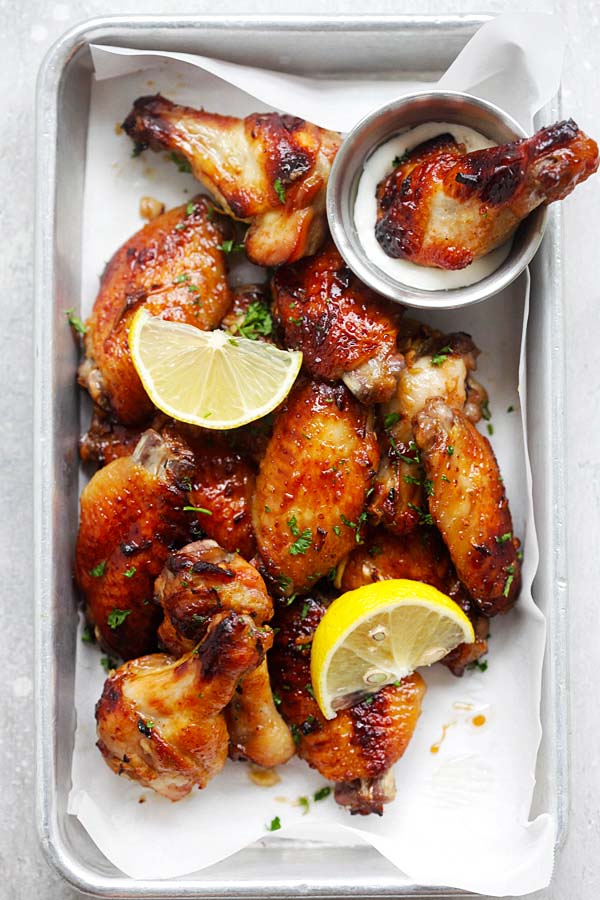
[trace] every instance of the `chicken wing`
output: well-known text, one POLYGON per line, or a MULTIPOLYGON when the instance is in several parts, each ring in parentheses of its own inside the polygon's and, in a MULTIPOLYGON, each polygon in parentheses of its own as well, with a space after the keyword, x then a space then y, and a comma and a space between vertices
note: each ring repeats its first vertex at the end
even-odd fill
POLYGON ((518 553, 519 541, 514 537, 512 521, 503 483, 491 445, 462 412, 453 409, 440 398, 429 401, 416 417, 415 436, 427 477, 432 485, 428 500, 431 517, 441 533, 459 577, 480 611, 488 617, 505 611, 516 601, 521 581, 518 553))
POLYGON ((329 380, 342 379, 359 400, 367 403, 384 402, 393 395, 404 362, 396 347, 396 339, 403 310, 387 301, 362 284, 346 265, 333 243, 329 241, 317 255, 290 266, 281 267, 274 275, 272 286, 275 301, 274 312, 284 328, 286 346, 302 350, 304 365, 312 377, 329 380))
POLYGON ((338 803, 348 807, 352 813, 366 814, 373 813, 382 814, 384 804, 394 799, 395 787, 391 766, 402 756, 411 738, 419 716, 425 684, 416 672, 396 685, 387 686, 365 701, 338 712, 335 719, 329 721, 324 718, 312 694, 310 670, 310 648, 314 632, 325 611, 325 605, 312 597, 277 610, 275 622, 278 629, 270 658, 270 668, 274 686, 280 697, 282 714, 291 727, 297 744, 297 754, 327 779, 335 782, 335 796, 338 803))
POLYGON ((469 335, 462 333, 444 334, 420 323, 406 320, 398 344, 405 360, 405 366, 400 373, 396 393, 381 410, 384 436, 381 442, 383 453, 369 505, 369 512, 373 521, 384 525, 398 535, 429 521, 425 500, 431 486, 424 475, 414 437, 412 423, 415 415, 422 410, 427 401, 434 397, 443 397, 451 406, 464 411, 473 422, 479 421, 488 396, 473 376, 479 351, 469 335))
POLYGON ((564 198, 580 183, 596 171, 599 161, 597 144, 581 131, 573 120, 566 120, 542 129, 530 138, 469 153, 447 133, 417 146, 378 186, 376 237, 387 256, 407 259, 418 265, 460 270, 506 241, 520 222, 535 208, 564 198))
POLYGON ((472 644, 461 644, 440 661, 458 676, 462 676, 467 665, 474 662, 487 652, 488 620, 481 615, 458 578, 447 549, 436 529, 429 527, 420 527, 402 535, 395 535, 383 529, 377 529, 362 545, 358 547, 338 566, 335 584, 345 592, 377 581, 402 578, 420 581, 433 586, 452 598, 469 617, 475 630, 476 638, 472 644))
POLYGON ((77 582, 85 599, 86 615, 101 645, 106 651, 126 659, 140 656, 155 649, 157 628, 160 621, 160 610, 152 602, 154 580, 161 570, 171 548, 186 539, 189 527, 189 515, 184 511, 185 493, 177 486, 193 468, 193 459, 187 450, 174 442, 165 440, 155 432, 147 431, 139 441, 133 456, 118 458, 96 473, 82 492, 80 523, 76 549, 75 571, 77 582))
POLYGON ((250 618, 229 611, 214 617, 202 643, 178 660, 164 654, 155 654, 127 662, 108 677, 96 709, 98 747, 111 769, 118 774, 124 774, 174 801, 181 799, 195 786, 202 788, 225 766, 228 750, 228 733, 223 711, 233 695, 240 678, 260 664, 272 640, 272 634, 257 627, 250 618))
POLYGON ((271 307, 271 300, 266 286, 258 285, 243 285, 234 290, 231 306, 220 326, 233 334, 251 339, 269 343, 274 343, 284 350, 284 345, 281 340, 278 327, 273 317, 271 307))
POLYGON ((134 310, 142 303, 151 314, 173 321, 179 321, 207 330, 219 324, 230 303, 223 252, 220 247, 224 236, 206 199, 199 197, 188 204, 163 214, 139 231, 118 250, 106 267, 85 336, 86 358, 79 369, 79 382, 90 391, 94 403, 114 414, 122 424, 133 425, 145 422, 154 411, 132 363, 128 342, 128 332, 134 310))
MULTIPOLYGON (((250 617, 259 626, 273 616, 273 606, 263 580, 255 568, 235 553, 228 553, 211 540, 203 540, 189 545, 169 557, 155 585, 155 596, 163 608, 165 617, 158 632, 161 642, 171 654, 180 655, 191 650, 196 643, 203 638, 212 619, 223 610, 230 610, 250 617)), ((243 678, 226 713, 231 743, 230 753, 237 758, 244 758, 266 767, 283 764, 294 755, 295 747, 289 731, 277 710, 272 695, 267 665, 265 660, 254 671, 243 678)))
POLYGON ((296 117, 274 113, 252 114, 243 119, 220 115, 178 105, 160 96, 138 98, 122 126, 139 149, 168 150, 179 154, 188 161, 195 176, 212 194, 225 212, 237 219, 251 223, 245 238, 246 253, 253 262, 266 267, 294 261, 317 250, 326 234, 325 196, 331 166, 341 142, 340 136, 296 117))
POLYGON ((305 591, 318 580, 329 573, 360 539, 362 525, 366 519, 365 498, 379 461, 379 452, 368 414, 343 386, 311 382, 296 385, 276 419, 272 436, 261 464, 252 505, 252 516, 259 554, 269 575, 285 594, 305 591))

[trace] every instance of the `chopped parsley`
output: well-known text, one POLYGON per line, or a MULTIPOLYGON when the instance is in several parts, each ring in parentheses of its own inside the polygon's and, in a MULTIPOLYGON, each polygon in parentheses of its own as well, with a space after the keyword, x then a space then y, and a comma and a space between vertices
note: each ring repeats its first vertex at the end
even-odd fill
POLYGON ((324 786, 316 791, 313 796, 313 801, 318 802, 330 796, 332 790, 330 786, 324 786))
POLYGON ((510 540, 512 539, 512 532, 508 532, 500 536, 495 538, 496 543, 505 543, 510 540))
POLYGON ((369 548, 368 552, 371 557, 375 557, 381 554, 383 551, 381 547, 377 545, 373 545, 369 548))
POLYGON ((280 178, 277 178, 273 184, 274 189, 282 205, 286 203, 286 191, 280 178))
POLYGON ((448 445, 446 451, 448 456, 452 456, 454 453, 454 446, 452 445, 448 445))
POLYGON ((108 673, 113 669, 117 668, 117 661, 108 656, 104 656, 100 658, 100 663, 105 672, 108 673))
POLYGON ((487 430, 489 435, 492 436, 494 433, 494 426, 491 424, 493 423, 488 422, 487 425, 487 430))
POLYGON ((253 301, 249 306, 243 321, 239 327, 239 332, 242 336, 251 340, 257 340, 259 336, 270 336, 273 332, 273 321, 271 313, 267 305, 259 301, 253 301))
POLYGON ((266 830, 270 832, 273 832, 281 829, 281 821, 279 816, 275 816, 268 825, 265 826, 266 830))
POLYGON ((406 484, 421 485, 421 480, 408 474, 403 474, 403 479, 406 484))
POLYGON ((444 474, 441 475, 441 480, 446 482, 449 483, 450 483, 450 479, 444 474))
POLYGON ((468 670, 477 670, 481 672, 485 672, 488 668, 488 664, 487 660, 476 660, 466 666, 468 670))
POLYGON ((94 636, 90 627, 87 623, 82 631, 81 638, 82 642, 87 643, 94 643, 94 636))
POLYGON ((176 277, 173 282, 175 284, 179 284, 188 281, 190 277, 188 274, 181 274, 176 277))
POLYGON ((333 531, 335 534, 335 535, 339 537, 341 533, 341 529, 340 526, 336 525, 334 526, 333 527, 333 531))
POLYGON ((445 362, 452 350, 453 349, 448 345, 440 349, 438 353, 432 356, 431 361, 432 366, 440 366, 444 362, 445 362))
POLYGON ((311 604, 310 600, 306 600, 303 604, 301 612, 301 620, 304 620, 308 614, 310 610, 311 606, 311 604))
POLYGON ((239 252, 244 250, 244 243, 235 243, 233 239, 223 241, 221 245, 217 245, 217 249, 219 249, 228 254, 234 252, 239 252))
POLYGON ((69 324, 74 331, 81 335, 85 334, 87 329, 85 325, 79 317, 74 314, 74 309, 70 308, 65 313, 69 324))
POLYGON ((307 528, 301 532, 297 525, 297 521, 294 514, 290 519, 287 520, 287 524, 292 534, 296 539, 289 549, 290 555, 296 556, 302 554, 303 556, 310 547, 312 543, 312 532, 310 528, 307 528))
POLYGON ((423 485, 426 497, 430 497, 434 495, 434 485, 432 479, 426 479, 423 481, 423 485))
POLYGON ((302 735, 297 725, 293 723, 290 729, 294 743, 297 747, 300 742, 302 735))
POLYGON ((507 409, 507 413, 511 413, 514 412, 515 408, 513 405, 509 405, 507 409))
POLYGON ((481 403, 481 411, 483 418, 488 422, 491 418, 491 412, 489 408, 489 400, 487 399, 481 403))
POLYGON ((123 610, 115 608, 109 614, 107 618, 107 622, 110 628, 114 630, 122 624, 126 619, 129 614, 130 616, 131 610, 129 609, 123 610))
POLYGON ((283 592, 292 585, 292 579, 284 575, 280 575, 278 579, 280 588, 283 592))
POLYGON ((171 152, 169 155, 169 159, 176 165, 179 172, 184 173, 191 173, 192 169, 190 164, 186 158, 179 154, 175 152, 171 152))
POLYGON ((282 701, 281 697, 275 692, 273 690, 272 694, 273 700, 276 706, 278 707, 281 705, 282 701))
POLYGON ((394 169, 398 167, 408 160, 410 155, 410 151, 406 150, 401 156, 395 156, 392 163, 394 169))
POLYGON ((400 416, 397 412, 393 412, 388 414, 384 418, 384 427, 387 431, 400 420, 400 416))
POLYGON ((343 524, 355 531, 355 538, 357 545, 363 542, 360 534, 360 530, 367 517, 367 512, 363 511, 359 516, 356 523, 349 520, 347 518, 344 514, 340 514, 340 518, 343 524))
POLYGON ((183 507, 183 511, 194 512, 212 516, 212 512, 209 510, 201 507, 193 506, 189 506, 187 505, 183 507))
POLYGON ((508 575, 503 591, 503 597, 508 598, 511 586, 514 580, 514 565, 508 565, 505 569, 508 575))
POLYGON ((93 577, 103 577, 106 567, 106 560, 103 560, 93 568, 89 571, 89 575, 93 577))
POLYGON ((153 726, 154 728, 154 722, 150 720, 146 721, 138 718, 137 725, 138 729, 140 733, 147 737, 151 737, 153 726))
POLYGON ((311 683, 307 683, 305 686, 305 689, 314 700, 315 698, 314 691, 311 683))
POLYGON ((147 149, 147 145, 142 142, 136 142, 132 150, 131 155, 132 158, 137 158, 143 152, 147 149))
POLYGON ((310 808, 310 803, 309 798, 305 796, 298 797, 297 805, 303 808, 303 815, 305 815, 309 812, 310 808))
POLYGON ((425 509, 414 504, 409 502, 407 505, 409 508, 418 513, 419 517, 419 525, 433 525, 433 519, 430 513, 425 509))
POLYGON ((124 572, 123 571, 123 576, 127 578, 132 578, 135 574, 137 570, 135 566, 132 566, 124 572))
POLYGON ((191 216, 194 212, 196 208, 196 204, 192 201, 190 201, 187 205, 185 210, 186 216, 191 216))

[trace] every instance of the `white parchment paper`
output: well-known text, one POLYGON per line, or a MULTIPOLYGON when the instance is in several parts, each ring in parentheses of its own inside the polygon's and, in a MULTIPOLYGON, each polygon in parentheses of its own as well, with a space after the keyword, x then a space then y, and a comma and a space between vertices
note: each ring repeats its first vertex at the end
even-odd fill
MULTIPOLYGON (((110 772, 95 747, 94 707, 105 677, 96 647, 78 644, 76 688, 77 722, 69 806, 107 858, 132 878, 167 878, 194 872, 226 857, 266 834, 266 825, 277 815, 283 826, 277 837, 297 834, 351 845, 364 838, 416 883, 456 887, 497 896, 524 894, 544 887, 551 879, 556 825, 547 812, 529 821, 537 751, 540 738, 540 695, 546 624, 530 593, 538 559, 524 423, 524 348, 530 276, 526 273, 500 296, 470 309, 421 315, 423 319, 444 329, 469 331, 482 351, 479 372, 491 398, 493 441, 507 487, 516 531, 524 544, 523 591, 512 613, 492 620, 488 670, 455 678, 441 665, 423 672, 428 684, 422 715, 407 753, 395 768, 398 796, 381 818, 352 819, 329 798, 304 809, 297 801, 324 785, 323 779, 298 759, 279 769, 281 781, 271 788, 258 787, 250 780, 246 764, 232 763, 206 788, 175 804, 110 772), (485 726, 475 727, 473 718, 484 714, 485 726)), ((420 86, 412 82, 318 81, 190 55, 93 47, 96 79, 91 98, 83 226, 82 310, 87 314, 97 293, 99 273, 116 248, 143 224, 139 217, 139 198, 146 193, 172 206, 197 193, 197 183, 159 155, 147 153, 132 159, 130 140, 116 130, 138 95, 159 92, 176 101, 238 116, 266 109, 282 110, 344 132, 375 106, 420 86)), ((533 114, 557 92, 563 52, 560 25, 552 16, 525 14, 499 17, 481 29, 438 83, 445 88, 470 91, 500 104, 530 130, 533 114)))

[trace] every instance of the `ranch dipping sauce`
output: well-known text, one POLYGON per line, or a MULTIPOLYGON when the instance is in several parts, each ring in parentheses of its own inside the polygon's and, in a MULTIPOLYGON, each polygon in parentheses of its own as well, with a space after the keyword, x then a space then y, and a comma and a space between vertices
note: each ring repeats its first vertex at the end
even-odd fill
POLYGON ((442 291, 474 284, 495 271, 507 257, 511 246, 511 240, 460 270, 447 270, 417 265, 407 260, 389 257, 380 246, 375 236, 377 213, 376 186, 393 170, 393 160, 427 140, 447 132, 459 143, 464 144, 468 152, 492 147, 497 145, 469 127, 445 122, 434 122, 423 124, 397 135, 378 147, 366 160, 359 183, 354 208, 354 223, 359 240, 365 253, 371 262, 397 281, 415 288, 433 291, 442 291))

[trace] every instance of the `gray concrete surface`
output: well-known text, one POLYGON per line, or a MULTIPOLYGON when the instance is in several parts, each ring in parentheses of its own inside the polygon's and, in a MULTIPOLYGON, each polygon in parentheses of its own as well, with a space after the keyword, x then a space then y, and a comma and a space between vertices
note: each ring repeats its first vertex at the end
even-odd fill
MULTIPOLYGON (((328 0, 304 0, 302 5, 266 0, 232 0, 224 5, 198 0, 181 0, 173 6, 164 0, 56 2, 37 0, 0 0, 0 16, 3 50, 0 59, 3 123, 0 154, 0 221, 3 233, 0 254, 0 377, 3 426, 0 430, 0 455, 3 475, 0 500, 0 543, 3 565, 0 649, 5 689, 0 728, 0 897, 63 900, 77 896, 48 867, 37 845, 33 815, 32 638, 31 502, 32 322, 32 267, 34 87, 38 66, 46 49, 68 27, 92 16, 133 13, 255 13, 259 12, 316 13, 448 13, 516 10, 557 11, 563 16, 569 43, 564 74, 565 110, 597 137, 600 129, 600 69, 600 0, 528 0, 489 0, 481 4, 471 0, 328 0)), ((566 473, 569 501, 569 528, 572 781, 570 827, 551 887, 535 896, 537 900, 596 900, 600 895, 600 706, 595 681, 598 671, 600 631, 597 599, 600 519, 600 302, 598 238, 600 231, 600 178, 565 203, 565 235, 569 461, 566 473)))

